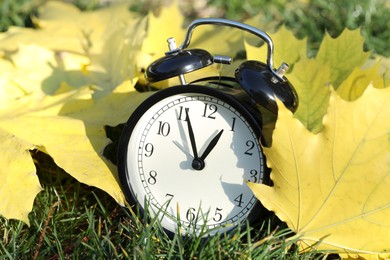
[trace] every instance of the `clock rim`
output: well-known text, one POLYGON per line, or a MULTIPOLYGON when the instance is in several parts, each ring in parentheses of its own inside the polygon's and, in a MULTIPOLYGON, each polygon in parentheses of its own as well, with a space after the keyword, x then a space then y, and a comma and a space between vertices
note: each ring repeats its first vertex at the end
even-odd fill
MULTIPOLYGON (((142 117, 144 113, 156 103, 168 97, 180 94, 188 93, 208 95, 222 100, 232 106, 241 114, 251 127, 259 142, 260 150, 263 156, 261 157, 263 168, 264 179, 263 184, 269 184, 269 172, 266 164, 266 160, 261 143, 262 132, 260 123, 256 119, 252 112, 246 106, 233 96, 220 91, 227 87, 219 88, 215 88, 194 84, 190 84, 186 85, 179 85, 160 90, 148 97, 136 108, 124 125, 119 141, 117 160, 117 166, 119 183, 127 201, 132 206, 137 206, 137 210, 143 219, 145 208, 135 197, 130 184, 128 186, 127 176, 129 176, 129 181, 131 184, 131 176, 128 171, 127 163, 127 157, 128 145, 134 129, 138 122, 142 117)), ((217 231, 213 236, 223 233, 231 233, 238 229, 244 229, 246 221, 252 226, 263 215, 262 212, 266 210, 257 199, 253 207, 249 212, 245 220, 241 221, 236 225, 227 231, 219 232, 217 231)), ((169 237, 173 238, 175 234, 163 226, 162 227, 169 237)))

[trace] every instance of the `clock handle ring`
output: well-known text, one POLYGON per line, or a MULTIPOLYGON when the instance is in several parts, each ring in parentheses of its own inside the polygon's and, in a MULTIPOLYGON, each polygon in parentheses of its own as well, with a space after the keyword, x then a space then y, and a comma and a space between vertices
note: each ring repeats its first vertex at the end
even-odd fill
POLYGON ((274 69, 273 60, 273 56, 274 46, 272 40, 268 34, 261 30, 249 25, 235 21, 225 19, 217 18, 202 18, 194 21, 187 27, 187 31, 183 43, 177 48, 171 50, 165 53, 168 54, 175 53, 188 47, 191 41, 192 34, 194 29, 200 25, 222 25, 237 28, 253 34, 261 38, 267 45, 267 66, 272 74, 278 81, 284 82, 285 80, 283 77, 284 73, 288 70, 288 64, 284 63, 276 70, 274 69))

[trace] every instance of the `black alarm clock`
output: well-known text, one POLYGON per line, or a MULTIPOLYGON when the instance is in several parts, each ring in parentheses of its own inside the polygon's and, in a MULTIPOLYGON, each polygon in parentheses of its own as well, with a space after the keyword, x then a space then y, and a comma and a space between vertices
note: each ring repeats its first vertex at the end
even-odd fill
POLYGON ((232 231, 247 221, 252 222, 259 214, 260 204, 245 182, 265 183, 267 179, 265 159, 260 142, 262 135, 262 115, 258 108, 260 106, 275 114, 277 113, 276 98, 280 99, 290 111, 295 111, 298 105, 298 98, 294 89, 284 76, 288 67, 285 63, 275 70, 273 66, 273 44, 271 38, 264 32, 254 27, 234 21, 223 19, 206 18, 196 20, 188 26, 184 42, 178 48, 173 38, 168 39, 169 50, 165 56, 153 62, 146 70, 146 78, 151 83, 174 77, 179 77, 181 84, 158 91, 142 103, 133 113, 125 125, 120 140, 118 154, 118 167, 120 184, 128 201, 139 206, 142 212, 146 210, 150 216, 159 218, 162 226, 167 232, 172 234, 208 236, 232 231), (229 56, 211 55, 208 51, 201 49, 187 49, 190 43, 193 30, 200 25, 218 25, 234 27, 253 34, 264 40, 268 47, 267 63, 256 61, 245 61, 236 70, 234 76, 219 76, 203 78, 187 83, 184 75, 215 63, 231 64, 232 60, 229 56))

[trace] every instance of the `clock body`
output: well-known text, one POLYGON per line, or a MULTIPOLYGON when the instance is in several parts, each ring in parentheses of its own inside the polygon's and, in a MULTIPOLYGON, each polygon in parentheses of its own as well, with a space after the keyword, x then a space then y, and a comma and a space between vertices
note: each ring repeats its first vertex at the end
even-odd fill
POLYGON ((138 205, 142 211, 147 210, 149 216, 159 218, 162 226, 169 233, 179 233, 183 235, 196 234, 205 236, 228 232, 255 218, 260 214, 261 206, 245 182, 264 183, 266 178, 265 159, 260 145, 261 129, 260 121, 247 105, 238 99, 240 95, 228 88, 221 87, 217 88, 192 84, 172 87, 157 92, 142 103, 131 116, 125 125, 120 141, 118 153, 118 169, 121 186, 128 200, 138 205), (202 160, 200 167, 196 159, 202 160))

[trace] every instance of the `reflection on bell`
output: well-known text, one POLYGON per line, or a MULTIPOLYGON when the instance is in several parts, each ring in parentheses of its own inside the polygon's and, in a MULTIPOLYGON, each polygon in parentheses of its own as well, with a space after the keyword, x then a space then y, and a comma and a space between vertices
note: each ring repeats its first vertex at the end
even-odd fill
POLYGON ((210 53, 204 50, 200 49, 192 49, 188 50, 183 50, 169 54, 155 61, 147 68, 146 72, 146 76, 149 82, 155 82, 163 80, 181 75, 203 68, 212 64, 213 62, 213 58, 210 53))
POLYGON ((246 61, 239 66, 235 73, 236 79, 240 85, 256 102, 258 104, 264 107, 276 115, 278 110, 276 100, 276 98, 282 101, 287 108, 293 112, 298 108, 298 96, 295 90, 286 78, 284 82, 272 80, 274 76, 269 70, 266 64, 258 61, 246 61))

